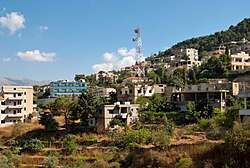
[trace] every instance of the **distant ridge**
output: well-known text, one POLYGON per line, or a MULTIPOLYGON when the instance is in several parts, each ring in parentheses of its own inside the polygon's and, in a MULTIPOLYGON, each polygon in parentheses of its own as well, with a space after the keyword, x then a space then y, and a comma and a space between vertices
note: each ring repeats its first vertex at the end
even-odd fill
POLYGON ((51 81, 48 80, 38 81, 26 78, 20 77, 1 77, 0 75, 0 86, 26 86, 41 85, 45 85, 50 83, 51 81))

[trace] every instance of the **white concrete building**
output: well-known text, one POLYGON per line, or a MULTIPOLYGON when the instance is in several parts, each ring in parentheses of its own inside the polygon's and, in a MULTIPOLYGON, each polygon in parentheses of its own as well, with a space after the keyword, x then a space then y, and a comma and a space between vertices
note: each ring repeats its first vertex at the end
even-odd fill
POLYGON ((0 108, 1 112, 0 117, 0 127, 2 127, 10 125, 19 121, 24 122, 26 122, 25 121, 29 114, 33 112, 33 87, 31 86, 3 86, 0 95, 0 103, 1 101, 0 108))
POLYGON ((231 60, 230 63, 231 69, 232 71, 236 71, 250 69, 250 58, 249 54, 247 54, 244 52, 239 52, 241 53, 234 54, 230 56, 231 60))
POLYGON ((128 102, 124 103, 126 104, 120 104, 118 101, 116 104, 108 105, 103 105, 98 108, 97 107, 97 112, 95 113, 93 118, 89 120, 89 126, 95 126, 98 124, 104 128, 102 129, 108 129, 110 126, 110 122, 115 119, 119 119, 122 122, 126 124, 124 125, 129 125, 135 123, 137 120, 138 122, 139 112, 139 104, 131 104, 128 102))

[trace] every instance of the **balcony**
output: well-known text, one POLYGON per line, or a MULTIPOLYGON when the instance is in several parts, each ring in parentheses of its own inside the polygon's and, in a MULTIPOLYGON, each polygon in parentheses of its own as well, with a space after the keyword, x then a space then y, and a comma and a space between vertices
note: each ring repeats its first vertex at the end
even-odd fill
POLYGON ((10 118, 22 118, 24 116, 20 114, 8 114, 7 117, 10 118))
POLYGON ((17 106, 11 105, 6 105, 8 109, 22 109, 23 107, 23 105, 15 105, 17 106))
POLYGON ((239 110, 239 115, 250 115, 250 110, 239 110))
POLYGON ((243 97, 250 97, 250 90, 248 89, 245 91, 240 91, 238 95, 238 97, 242 98, 243 97))
POLYGON ((23 91, 21 90, 4 90, 3 92, 7 94, 8 93, 23 93, 23 91))
POLYGON ((23 100, 24 98, 24 96, 20 96, 16 97, 9 97, 6 99, 10 101, 17 100, 23 100))

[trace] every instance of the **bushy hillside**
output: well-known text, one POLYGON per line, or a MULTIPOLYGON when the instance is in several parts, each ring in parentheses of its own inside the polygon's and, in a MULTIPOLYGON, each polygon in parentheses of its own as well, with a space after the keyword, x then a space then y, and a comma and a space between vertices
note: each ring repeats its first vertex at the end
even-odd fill
POLYGON ((158 56, 162 57, 174 54, 176 50, 183 48, 193 48, 198 49, 200 53, 203 51, 211 51, 213 47, 215 47, 221 44, 232 41, 239 41, 245 38, 250 41, 250 18, 246 18, 235 26, 230 26, 228 30, 217 32, 211 35, 204 36, 196 38, 189 39, 178 43, 167 50, 163 52, 161 52, 158 56))

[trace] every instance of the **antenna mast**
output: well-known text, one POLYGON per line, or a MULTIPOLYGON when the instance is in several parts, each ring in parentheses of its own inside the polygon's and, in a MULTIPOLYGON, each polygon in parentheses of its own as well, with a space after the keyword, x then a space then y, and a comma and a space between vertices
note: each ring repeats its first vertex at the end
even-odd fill
POLYGON ((141 60, 142 54, 141 50, 142 46, 141 36, 141 32, 140 28, 136 28, 135 30, 134 28, 134 32, 135 32, 137 36, 133 38, 132 37, 133 42, 136 42, 137 41, 136 53, 137 59, 138 68, 137 75, 140 76, 141 76, 142 72, 143 73, 141 69, 141 60))

